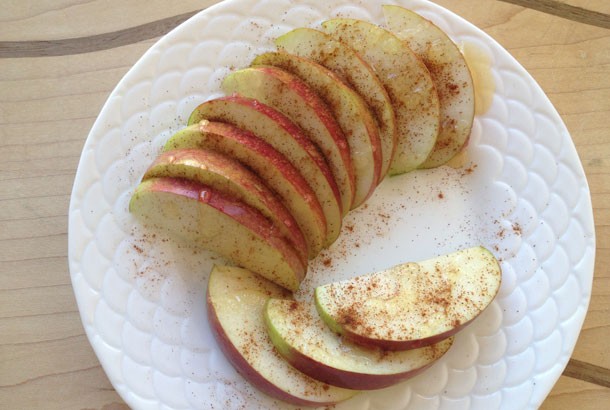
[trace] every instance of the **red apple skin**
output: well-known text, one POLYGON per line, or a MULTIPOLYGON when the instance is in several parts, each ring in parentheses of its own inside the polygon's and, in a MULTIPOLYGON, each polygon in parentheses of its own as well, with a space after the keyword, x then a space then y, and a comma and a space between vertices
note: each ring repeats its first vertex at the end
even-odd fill
MULTIPOLYGON (((287 117, 275 109, 261 103, 256 100, 247 98, 237 95, 232 95, 219 98, 217 99, 221 101, 235 102, 254 109, 262 113, 281 125, 303 148, 308 154, 319 168, 327 180, 333 192, 335 199, 340 206, 341 203, 339 190, 333 177, 331 170, 316 146, 302 131, 302 130, 287 117)), ((191 122, 191 118, 189 118, 189 125, 191 122)))
MULTIPOLYGON (((323 245, 327 230, 326 221, 323 210, 313 190, 295 166, 282 154, 266 142, 247 131, 226 123, 211 121, 202 121, 201 123, 191 126, 198 128, 199 132, 189 140, 186 148, 207 148, 217 151, 234 158, 251 168, 263 179, 268 180, 265 176, 271 166, 280 175, 289 187, 280 192, 278 187, 270 186, 278 195, 296 220, 307 241, 310 259, 316 257, 323 245), (295 201, 287 198, 286 190, 290 191, 294 197, 305 203, 309 211, 307 217, 301 217, 296 208, 295 201)), ((185 147, 180 144, 184 143, 170 138, 163 150, 171 150, 185 147)))
POLYGON ((371 348, 379 348, 390 351, 401 351, 421 348, 435 344, 455 335, 461 330, 470 324, 476 317, 468 321, 463 323, 446 332, 440 333, 436 335, 415 340, 403 341, 375 340, 373 341, 358 334, 351 332, 348 328, 342 327, 341 336, 355 344, 371 348))
POLYGON ((304 355, 295 349, 288 347, 286 351, 282 352, 282 356, 294 367, 305 374, 331 385, 348 389, 359 390, 373 390, 391 386, 416 376, 424 371, 434 364, 443 354, 439 355, 437 359, 422 367, 405 372, 385 375, 373 374, 366 374, 337 369, 324 364, 304 355))
POLYGON ((269 396, 274 398, 296 406, 318 407, 319 406, 332 406, 336 402, 315 402, 302 399, 294 396, 280 389, 263 377, 248 363, 231 342, 222 328, 214 311, 214 307, 208 294, 207 301, 208 321, 221 351, 239 374, 256 388, 269 396))
POLYGON ((295 250, 282 236, 278 229, 272 223, 256 210, 228 196, 196 182, 178 178, 162 177, 145 181, 150 184, 150 191, 168 193, 185 197, 207 205, 228 216, 255 234, 263 238, 267 244, 280 252, 293 272, 295 281, 299 283, 305 278, 307 266, 303 263, 295 250))
POLYGON ((271 297, 266 303, 264 311, 264 319, 268 334, 277 351, 292 366, 303 373, 333 386, 355 390, 369 390, 387 387, 412 377, 420 373, 443 356, 452 346, 453 338, 446 339, 438 344, 420 349, 397 352, 390 352, 378 348, 370 349, 352 344, 334 333, 315 312, 309 311, 313 306, 306 303, 271 297))
POLYGON ((306 406, 310 407, 329 406, 336 404, 336 402, 317 402, 305 400, 291 395, 285 391, 280 389, 260 375, 243 357, 231 342, 226 334, 223 330, 217 316, 208 292, 206 299, 207 303, 208 321, 210 325, 212 332, 221 350, 227 359, 236 370, 250 383, 258 389, 269 396, 297 406, 306 406))
POLYGON ((184 168, 197 168, 201 167, 220 178, 217 179, 203 176, 204 181, 197 181, 228 195, 232 195, 231 189, 238 192, 238 199, 259 210, 275 224, 282 232, 284 236, 299 254, 303 263, 307 265, 307 257, 308 251, 304 236, 293 217, 283 204, 279 200, 254 173, 250 171, 237 161, 225 155, 214 151, 203 149, 181 149, 163 152, 154 161, 143 176, 143 180, 153 177, 165 176, 181 178, 185 178, 184 168), (247 195, 255 197, 258 202, 262 204, 264 212, 254 204, 252 200, 248 201, 247 195))
MULTIPOLYGON (((253 67, 265 68, 269 65, 280 68, 300 78, 305 87, 309 87, 323 98, 329 108, 325 108, 330 116, 332 112, 337 113, 342 107, 335 98, 328 98, 332 92, 327 84, 320 84, 317 88, 314 81, 303 73, 303 67, 308 66, 315 67, 316 71, 323 72, 325 77, 331 79, 334 83, 334 89, 344 93, 357 93, 343 81, 337 74, 314 61, 284 52, 270 52, 259 55, 253 62, 253 67)), ((372 180, 369 188, 364 197, 360 193, 356 195, 357 190, 356 185, 357 176, 355 169, 351 170, 352 185, 354 194, 350 208, 345 211, 356 208, 364 203, 374 192, 382 177, 382 148, 377 120, 373 116, 364 102, 363 107, 368 112, 362 112, 360 118, 368 136, 373 158, 372 173, 372 180)), ((345 145, 346 155, 351 157, 350 139, 345 138, 352 131, 348 129, 347 124, 343 124, 339 121, 334 121, 344 132, 345 145)), ((363 98, 356 94, 357 99, 363 98)), ((356 163, 350 159, 351 164, 356 163)))
MULTIPOLYGON (((224 118, 202 118, 206 110, 205 105, 221 104, 236 104, 257 112, 267 117, 280 126, 285 132, 289 134, 306 154, 312 167, 310 175, 320 173, 326 187, 315 186, 310 180, 310 186, 316 194, 324 210, 327 222, 327 238, 325 246, 330 246, 338 237, 342 222, 342 205, 339 188, 326 161, 313 142, 305 135, 301 129, 282 113, 271 107, 261 103, 256 100, 236 95, 231 95, 207 101, 196 108, 189 118, 188 124, 193 124, 205 119, 216 121, 224 121, 224 118), (327 187, 329 191, 329 197, 319 194, 320 190, 327 187)), ((276 146, 275 148, 289 158, 290 153, 281 151, 281 147, 276 146)), ((304 164, 292 164, 302 169, 304 164)))
MULTIPOLYGON (((289 72, 277 67, 264 65, 253 66, 239 71, 256 71, 278 80, 301 97, 304 103, 312 109, 326 130, 330 139, 315 141, 320 137, 311 132, 307 135, 320 149, 331 169, 335 178, 337 174, 336 168, 340 167, 345 174, 346 178, 343 182, 347 183, 349 189, 345 192, 340 189, 343 216, 349 211, 353 202, 355 192, 354 188, 355 178, 347 138, 326 104, 314 90, 303 80, 289 72)), ((274 108, 284 113, 294 122, 301 125, 301 129, 306 130, 305 124, 299 122, 297 117, 289 115, 288 110, 283 110, 281 106, 273 105, 274 108)), ((236 93, 247 97, 260 98, 253 93, 238 86, 236 93)), ((231 89, 236 90, 236 85, 228 85, 231 89)), ((260 102, 268 103, 261 98, 260 102)), ((231 75, 240 74, 236 72, 231 75)))

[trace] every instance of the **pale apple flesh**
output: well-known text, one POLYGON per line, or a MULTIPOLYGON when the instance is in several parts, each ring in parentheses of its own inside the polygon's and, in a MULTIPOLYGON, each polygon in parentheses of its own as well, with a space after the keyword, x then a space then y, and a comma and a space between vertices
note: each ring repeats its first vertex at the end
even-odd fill
POLYGON ((379 131, 382 161, 380 173, 380 180, 387 174, 394 155, 397 133, 395 114, 390 97, 372 67, 356 52, 345 44, 336 40, 331 36, 321 31, 309 28, 298 28, 278 37, 275 41, 280 50, 311 60, 330 70, 345 81, 349 86, 359 94, 374 115, 379 131))
POLYGON ((436 84, 440 102, 441 123, 437 141, 430 155, 420 167, 425 168, 436 167, 446 163, 465 147, 469 138, 475 114, 475 101, 473 80, 468 66, 462 54, 456 44, 448 37, 446 33, 433 23, 414 12, 399 6, 384 5, 383 10, 388 28, 398 37, 407 43, 417 56, 422 59, 436 84))
POLYGON ((281 68, 297 76, 322 98, 328 107, 330 115, 334 116, 347 139, 347 154, 350 158, 353 165, 353 172, 355 188, 353 200, 348 209, 353 209, 363 204, 372 194, 380 181, 382 164, 382 150, 379 132, 375 119, 368 107, 361 97, 330 70, 310 60, 291 54, 283 52, 269 52, 260 55, 253 60, 253 65, 267 65, 281 68))
POLYGON ((321 206, 314 192, 298 170, 287 158, 267 143, 249 132, 226 123, 207 121, 202 121, 179 131, 166 143, 164 150, 169 150, 195 148, 204 148, 219 152, 238 160, 254 171, 279 198, 293 216, 304 235, 308 246, 310 259, 316 257, 322 248, 326 239, 326 220, 321 206))
POLYGON ((227 195, 196 182, 178 178, 163 177, 149 179, 140 183, 132 197, 129 206, 129 211, 145 224, 167 232, 188 244, 213 251, 228 259, 233 263, 256 272, 277 284, 293 291, 297 290, 306 273, 306 267, 295 250, 283 237, 280 231, 258 211, 227 195))
POLYGON ((374 346, 390 350, 401 350, 430 345, 453 335, 481 314, 493 302, 501 283, 501 268, 493 253, 482 247, 472 247, 416 263, 405 263, 386 270, 318 287, 315 291, 316 307, 321 317, 333 331, 358 344, 366 346, 374 346))
POLYGON ((389 171, 390 175, 401 174, 418 168, 427 158, 435 145, 440 125, 439 100, 435 86, 428 70, 421 60, 415 56, 405 43, 388 31, 371 23, 362 20, 339 18, 325 21, 322 25, 324 31, 334 36, 351 47, 361 55, 363 59, 373 67, 388 93, 395 111, 398 131, 396 149, 389 171))
POLYGON ((233 95, 204 102, 196 108, 189 119, 189 123, 196 123, 204 119, 229 123, 251 132, 268 143, 285 156, 299 170, 314 192, 323 209, 327 225, 327 234, 325 246, 330 246, 338 237, 342 223, 342 214, 340 193, 331 171, 323 156, 313 142, 287 117, 275 109, 252 99, 233 95))
POLYGON ((429 367, 447 352, 452 345, 453 339, 447 339, 437 344, 419 349, 397 352, 386 351, 381 349, 367 348, 355 345, 343 339, 328 328, 315 312, 313 305, 299 302, 293 300, 272 298, 267 303, 264 311, 266 324, 272 341, 279 353, 293 366, 304 373, 332 385, 345 388, 363 390, 377 389, 390 386, 415 376, 429 367))
POLYGON ((354 197, 354 173, 347 139, 337 121, 330 111, 328 106, 312 88, 304 81, 298 77, 280 68, 268 66, 259 66, 238 70, 225 77, 222 84, 223 90, 228 94, 236 94, 255 99, 278 110, 287 116, 306 133, 309 138, 316 144, 324 156, 330 168, 341 193, 343 215, 350 210, 354 197))
POLYGON ((276 351, 268 336, 263 318, 263 311, 266 301, 271 297, 282 298, 291 296, 286 290, 246 270, 227 266, 215 266, 209 278, 207 293, 208 316, 211 328, 225 356, 242 376, 260 390, 270 396, 295 405, 308 406, 319 406, 330 405, 352 398, 358 392, 332 386, 309 377, 289 365, 276 351))
POLYGON ((170 150, 160 154, 146 171, 142 179, 144 180, 156 177, 167 177, 182 178, 198 182, 220 192, 227 194, 253 208, 257 209, 277 227, 298 253, 303 263, 307 264, 308 254, 307 243, 295 219, 274 193, 268 188, 260 178, 238 161, 222 153, 203 148, 170 150))

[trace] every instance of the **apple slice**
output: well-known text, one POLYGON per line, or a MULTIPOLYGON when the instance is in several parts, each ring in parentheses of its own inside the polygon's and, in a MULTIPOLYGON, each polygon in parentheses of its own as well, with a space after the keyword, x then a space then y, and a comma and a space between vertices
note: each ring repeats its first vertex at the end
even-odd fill
POLYGON ((433 344, 454 334, 476 318, 493 300, 499 289, 501 281, 501 270, 498 262, 488 250, 482 247, 473 247, 417 263, 405 263, 383 271, 319 287, 315 291, 316 306, 322 318, 332 330, 361 345, 376 346, 390 350, 399 350, 416 348, 433 344))
POLYGON ((447 339, 435 345, 407 351, 396 352, 367 348, 352 344, 331 331, 315 312, 314 304, 306 304, 287 299, 271 298, 265 306, 265 320, 271 339, 277 350, 289 363, 302 372, 334 386, 352 389, 368 390, 386 387, 415 376, 427 368, 448 351, 454 339, 447 339))
POLYGON ((332 71, 341 78, 360 95, 374 115, 379 131, 382 159, 380 175, 380 180, 387 174, 394 155, 397 133, 394 109, 386 90, 371 66, 362 59, 360 55, 351 48, 327 34, 321 31, 309 28, 297 28, 277 38, 275 42, 280 50, 314 61, 332 71))
POLYGON ((371 23, 362 20, 337 18, 325 21, 322 25, 325 31, 342 41, 359 53, 365 61, 369 63, 377 73, 389 94, 395 111, 398 130, 396 151, 389 171, 391 175, 401 174, 417 168, 424 162, 434 147, 439 129, 439 102, 437 93, 429 71, 423 63, 408 47, 405 43, 388 31, 371 23))
POLYGON ((306 267, 290 244, 284 239, 280 231, 258 211, 222 193, 197 182, 178 178, 162 177, 145 180, 138 186, 131 199, 129 206, 130 212, 147 224, 159 229, 165 230, 189 243, 214 251, 238 265, 247 268, 292 291, 297 290, 306 273, 306 267))
POLYGON ((349 211, 354 199, 354 188, 355 180, 348 142, 341 128, 320 96, 303 81, 291 73, 275 67, 264 66, 241 69, 230 74, 223 80, 222 87, 227 94, 236 94, 255 99, 280 111, 292 120, 317 145, 329 165, 341 195, 343 216, 349 211))
POLYGON ((233 197, 249 206, 258 210, 278 228, 284 237, 298 253, 303 263, 307 265, 308 255, 307 244, 299 227, 294 218, 273 192, 266 186, 262 180, 238 161, 224 154, 200 147, 199 149, 181 149, 164 152, 159 155, 143 176, 143 180, 156 177, 170 177, 183 178, 195 181, 233 197))
POLYGON ((339 190, 328 165, 314 143, 305 135, 301 129, 282 113, 271 107, 249 98, 234 95, 208 101, 198 106, 191 115, 189 119, 189 124, 196 123, 204 119, 230 123, 253 133, 258 137, 264 140, 289 159, 291 163, 297 167, 316 195, 323 209, 327 224, 327 235, 324 246, 330 246, 336 239, 340 233, 342 218, 341 200, 339 190))
POLYGON ((279 198, 293 216, 304 235, 309 251, 309 258, 314 258, 320 252, 326 239, 326 221, 322 208, 309 184, 287 158, 276 150, 270 145, 253 134, 229 124, 210 121, 202 121, 177 132, 165 145, 164 150, 170 150, 190 148, 204 148, 222 153, 239 161, 254 171, 279 198))
POLYGON ((398 37, 406 42, 413 51, 424 63, 429 70, 437 89, 440 102, 440 112, 441 118, 439 135, 433 150, 421 167, 426 168, 436 167, 445 163, 455 156, 466 144, 469 138, 474 118, 475 108, 474 86, 471 74, 464 57, 455 43, 448 37, 446 33, 430 21, 414 12, 399 6, 383 5, 383 10, 388 28, 398 37))
POLYGON ((380 179, 382 160, 382 151, 378 128, 375 119, 365 103, 360 96, 331 71, 311 60, 283 52, 269 52, 258 56, 254 59, 252 64, 279 67, 299 77, 316 93, 322 98, 330 110, 327 114, 334 117, 347 137, 348 151, 353 166, 355 179, 355 195, 348 209, 354 209, 363 203, 374 191, 380 179))
POLYGON ((209 322, 220 347, 228 360, 244 378, 264 393, 276 398, 295 405, 310 406, 319 406, 330 405, 352 398, 357 392, 332 386, 309 377, 289 365, 275 350, 268 336, 263 318, 263 311, 266 301, 271 297, 282 298, 290 296, 287 291, 255 274, 244 269, 226 266, 215 266, 210 275, 207 292, 207 302, 209 322))

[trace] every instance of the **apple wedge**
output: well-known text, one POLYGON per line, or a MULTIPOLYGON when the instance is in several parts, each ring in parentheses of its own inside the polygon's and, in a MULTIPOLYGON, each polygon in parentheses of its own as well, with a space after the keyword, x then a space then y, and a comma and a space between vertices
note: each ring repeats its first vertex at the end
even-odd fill
POLYGON ((254 171, 277 196, 291 213, 305 237, 309 253, 309 258, 314 258, 323 247, 326 237, 326 220, 321 206, 315 194, 307 182, 291 162, 283 155, 270 145, 253 134, 229 124, 210 121, 202 121, 177 132, 165 145, 164 151, 179 149, 198 148, 204 148, 224 154, 237 160, 254 171))
POLYGON ((266 301, 271 297, 281 298, 289 297, 289 293, 280 287, 247 270, 228 266, 215 266, 210 275, 207 292, 207 302, 209 323, 219 345, 228 360, 244 378, 260 390, 270 396, 295 405, 308 406, 319 406, 330 405, 352 398, 358 392, 331 386, 305 375, 289 365, 275 350, 268 336, 263 318, 263 311, 266 301))
POLYGON ((390 350, 400 350, 416 348, 433 344, 453 335, 477 317, 495 298, 501 284, 501 271, 498 260, 484 247, 473 247, 417 263, 405 263, 383 271, 319 287, 315 291, 316 306, 321 317, 331 329, 358 344, 366 346, 374 346, 390 350))
POLYGON ((395 352, 368 348, 352 344, 331 331, 322 321, 316 313, 313 304, 307 304, 287 299, 271 298, 267 303, 264 310, 265 320, 270 337, 277 350, 292 366, 306 374, 331 385, 351 389, 368 390, 386 387, 415 376, 427 368, 448 351, 454 340, 450 338, 430 346, 407 351, 395 352))
POLYGON ((329 110, 327 105, 314 90, 298 77, 280 68, 268 66, 246 68, 232 72, 222 81, 222 88, 228 94, 236 94, 255 99, 280 111, 288 117, 305 132, 309 139, 313 141, 322 153, 331 170, 340 192, 341 196, 343 216, 350 210, 354 199, 354 188, 355 180, 348 142, 341 128, 329 110))
POLYGON ((217 253, 238 265, 251 270, 279 285, 293 291, 297 290, 306 273, 306 268, 296 252, 273 224, 258 211, 233 198, 200 183, 178 178, 162 177, 149 179, 140 183, 130 200, 129 209, 131 213, 147 224, 166 231, 190 244, 194 244, 217 253))
POLYGON ((398 37, 403 40, 424 63, 429 70, 437 89, 440 102, 440 129, 437 141, 431 153, 421 167, 426 168, 436 167, 445 163, 455 156, 467 144, 474 119, 475 107, 474 87, 472 77, 468 66, 462 54, 456 44, 448 37, 446 33, 433 23, 414 12, 400 6, 384 5, 383 10, 388 28, 398 37))
POLYGON ((433 81, 427 68, 415 55, 404 42, 385 29, 363 20, 338 18, 324 21, 321 25, 325 31, 354 49, 377 73, 388 93, 395 111, 398 131, 396 150, 388 173, 394 175, 404 173, 417 168, 427 159, 435 144, 439 129, 439 100, 433 81))
POLYGON ((253 99, 234 95, 207 101, 198 106, 191 115, 188 124, 197 123, 204 119, 230 123, 251 132, 268 143, 285 156, 301 173, 315 193, 323 209, 327 224, 327 235, 324 246, 330 246, 336 239, 340 232, 342 221, 342 214, 340 193, 331 171, 323 156, 315 145, 294 122, 277 110, 253 99))
POLYGON ((304 264, 307 264, 308 256, 307 243, 295 219, 272 191, 250 170, 236 160, 224 154, 203 148, 196 149, 181 149, 169 151, 160 154, 144 174, 143 180, 156 177, 172 177, 193 180, 232 197, 259 211, 277 227, 285 238, 297 252, 304 264))
POLYGON ((365 103, 359 95, 330 70, 310 60, 291 54, 283 52, 268 52, 258 56, 251 63, 255 66, 260 65, 278 67, 297 76, 316 93, 320 96, 329 109, 328 114, 335 118, 342 130, 343 135, 347 136, 348 154, 353 165, 353 172, 355 183, 355 195, 348 209, 353 209, 359 206, 372 195, 380 180, 382 161, 382 151, 378 128, 375 119, 365 103))

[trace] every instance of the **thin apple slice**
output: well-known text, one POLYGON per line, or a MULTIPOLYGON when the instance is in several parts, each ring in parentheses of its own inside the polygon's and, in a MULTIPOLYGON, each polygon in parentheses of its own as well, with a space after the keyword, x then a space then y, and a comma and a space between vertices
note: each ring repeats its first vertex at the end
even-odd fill
POLYGON ((316 92, 309 87, 304 81, 292 74, 276 67, 265 66, 244 68, 231 73, 222 81, 222 88, 228 94, 236 94, 255 99, 280 111, 288 117, 305 132, 308 137, 315 143, 322 153, 330 168, 341 194, 343 216, 349 211, 354 199, 354 188, 355 180, 348 142, 341 128, 325 103, 316 92))
POLYGON ((281 286, 293 291, 297 290, 306 273, 306 268, 296 252, 272 223, 259 212, 237 200, 199 183, 179 178, 162 177, 145 180, 137 188, 130 201, 129 211, 144 222, 158 229, 165 230, 188 243, 216 252, 236 264, 251 270, 281 286))
POLYGON ((387 174, 394 155, 397 133, 395 115, 389 95, 372 67, 362 59, 362 57, 351 48, 327 34, 321 31, 309 28, 297 28, 277 38, 275 42, 280 50, 311 60, 329 69, 341 78, 360 95, 374 115, 379 131, 382 159, 380 174, 380 180, 387 174))
MULTIPOLYGON (((361 97, 330 70, 310 60, 291 54, 283 52, 269 52, 260 55, 253 60, 252 64, 278 67, 299 77, 316 93, 320 96, 329 109, 327 113, 335 118, 347 138, 348 154, 353 165, 353 174, 355 181, 355 195, 348 209, 353 209, 359 206, 372 195, 380 179, 382 163, 382 149, 377 125, 373 115, 361 97)), ((299 115, 300 111, 294 114, 299 115)))
POLYGON ((342 221, 342 214, 340 192, 328 165, 314 143, 304 134, 302 130, 287 117, 275 109, 252 99, 234 95, 208 101, 198 106, 191 115, 188 124, 197 123, 204 119, 215 121, 227 122, 253 133, 258 137, 264 140, 289 159, 292 164, 296 166, 315 193, 323 209, 327 224, 327 235, 324 246, 330 246, 336 239, 340 232, 342 221))
POLYGON ((321 206, 315 194, 307 182, 291 162, 283 155, 267 143, 249 132, 225 123, 209 121, 202 121, 177 132, 165 145, 164 151, 179 149, 198 148, 204 148, 219 152, 237 160, 253 170, 280 199, 295 219, 299 227, 305 236, 309 252, 309 258, 314 258, 320 252, 326 239, 326 220, 321 206))
POLYGON ((402 350, 430 345, 453 335, 477 317, 493 300, 499 289, 501 281, 501 271, 498 260, 484 247, 473 247, 420 262, 402 264, 387 270, 319 287, 315 291, 316 306, 322 318, 332 330, 361 345, 379 347, 390 350, 402 350))
POLYGON ((453 339, 447 339, 437 344, 419 349, 397 352, 362 347, 350 343, 331 331, 315 312, 313 305, 298 302, 294 300, 271 298, 265 306, 265 320, 270 337, 278 352, 293 366, 304 373, 329 384, 349 389, 368 390, 386 387, 415 376, 427 368, 447 352, 453 343, 453 339))
POLYGON ((420 59, 416 57, 406 44, 388 31, 371 23, 362 20, 338 18, 322 22, 323 29, 357 51, 373 68, 386 88, 391 99, 395 112, 398 130, 396 151, 389 171, 391 175, 401 174, 417 168, 424 162, 434 147, 439 129, 439 102, 437 93, 429 71, 420 59))
POLYGON ((421 167, 426 168, 436 167, 444 164, 452 158, 466 145, 469 138, 474 118, 475 108, 474 86, 472 77, 468 66, 462 54, 456 44, 450 39, 446 33, 433 23, 414 12, 399 6, 389 5, 383 5, 383 10, 388 28, 398 37, 406 42, 413 51, 424 63, 429 70, 438 92, 440 103, 440 112, 441 118, 439 135, 433 150, 421 167))
POLYGON ((274 224, 297 252, 304 264, 307 264, 308 256, 307 243, 295 219, 272 191, 265 184, 260 178, 238 161, 224 154, 203 148, 195 149, 181 149, 169 151, 160 154, 144 174, 143 180, 156 177, 167 177, 184 178, 198 182, 218 191, 231 196, 260 212, 274 224))
POLYGON ((207 302, 209 322, 220 347, 228 360, 244 378, 264 393, 276 398, 296 405, 309 406, 320 406, 329 405, 346 400, 354 396, 357 392, 332 386, 309 377, 290 366, 275 350, 268 336, 263 319, 263 311, 266 301, 271 297, 282 298, 290 296, 287 291, 255 274, 246 270, 227 266, 215 266, 210 276, 207 291, 207 302))

